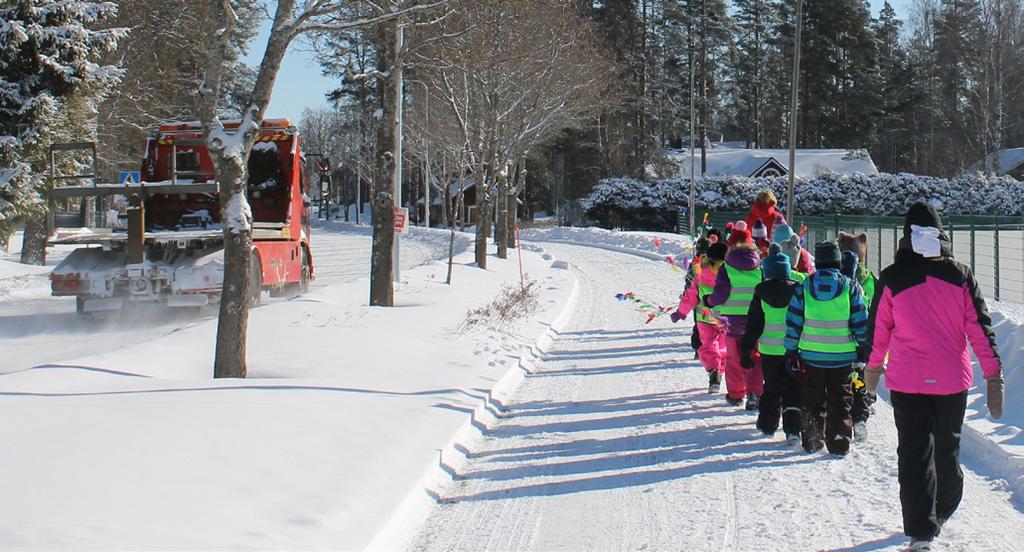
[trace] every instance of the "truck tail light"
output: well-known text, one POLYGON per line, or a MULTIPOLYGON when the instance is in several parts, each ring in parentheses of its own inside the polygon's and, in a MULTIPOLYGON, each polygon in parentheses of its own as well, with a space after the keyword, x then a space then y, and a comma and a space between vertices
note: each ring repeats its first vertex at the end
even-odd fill
POLYGON ((88 290, 89 286, 89 280, 83 279, 79 273, 69 273, 67 274, 51 274, 52 293, 74 294, 80 291, 88 290))

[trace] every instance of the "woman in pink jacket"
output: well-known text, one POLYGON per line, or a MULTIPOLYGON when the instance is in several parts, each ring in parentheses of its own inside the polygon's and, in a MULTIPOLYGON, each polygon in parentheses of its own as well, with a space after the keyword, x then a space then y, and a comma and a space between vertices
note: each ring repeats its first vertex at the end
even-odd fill
POLYGON ((942 231, 941 220, 932 205, 919 202, 909 208, 894 263, 881 273, 870 313, 868 330, 873 342, 865 379, 869 398, 873 398, 883 371, 889 388, 898 434, 898 472, 905 534, 911 538, 910 550, 930 550, 930 543, 957 508, 962 498, 963 477, 959 461, 960 434, 966 408, 967 392, 973 384, 973 367, 967 346, 969 341, 987 381, 988 407, 993 419, 1002 415, 1003 389, 1001 365, 985 303, 971 269, 952 259, 949 239, 942 231))

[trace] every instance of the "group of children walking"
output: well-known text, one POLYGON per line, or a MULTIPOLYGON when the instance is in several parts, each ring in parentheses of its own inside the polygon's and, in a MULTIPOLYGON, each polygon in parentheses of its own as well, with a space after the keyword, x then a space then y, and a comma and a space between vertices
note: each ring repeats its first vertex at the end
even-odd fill
POLYGON ((825 448, 834 455, 847 455, 852 440, 865 438, 871 400, 864 389, 864 364, 867 360, 867 317, 876 279, 866 267, 866 236, 841 233, 838 240, 816 244, 813 258, 800 244, 800 238, 775 209, 776 197, 768 190, 758 194, 750 217, 727 227, 727 235, 713 228, 698 240, 686 287, 672 321, 680 321, 693 312, 696 328, 693 344, 708 375, 710 393, 718 393, 724 374, 728 404, 758 411, 756 427, 766 435, 774 435, 781 425, 787 441, 812 453, 825 448))

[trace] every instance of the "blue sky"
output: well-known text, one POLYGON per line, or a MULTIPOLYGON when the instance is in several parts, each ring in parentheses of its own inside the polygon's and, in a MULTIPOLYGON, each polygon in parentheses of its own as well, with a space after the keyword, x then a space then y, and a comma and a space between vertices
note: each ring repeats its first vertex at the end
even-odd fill
MULTIPOLYGON (((274 118, 285 117, 291 119, 295 125, 300 120, 303 109, 316 106, 327 105, 325 94, 336 86, 333 80, 322 76, 310 46, 302 41, 298 41, 291 46, 278 75, 270 107, 267 115, 274 118)), ((270 23, 268 19, 261 27, 259 35, 254 39, 250 53, 243 59, 248 63, 255 66, 261 60, 268 37, 270 23)), ((911 0, 890 0, 902 20, 907 18, 911 0)), ((877 15, 885 0, 871 0, 873 14, 877 15)))

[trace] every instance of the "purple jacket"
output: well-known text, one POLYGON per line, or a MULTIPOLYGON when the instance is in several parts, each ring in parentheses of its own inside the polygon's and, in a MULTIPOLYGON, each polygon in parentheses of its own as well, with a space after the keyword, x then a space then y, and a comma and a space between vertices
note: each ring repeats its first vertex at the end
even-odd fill
POLYGON ((968 347, 969 342, 986 377, 990 377, 1002 370, 987 309, 973 274, 969 268, 953 260, 950 255, 948 241, 942 241, 942 257, 927 259, 912 251, 905 237, 897 254, 895 263, 882 272, 877 286, 867 332, 873 343, 868 365, 881 366, 887 354, 886 385, 889 389, 903 393, 941 395, 960 393, 970 388, 973 382, 973 369, 968 347))
MULTIPOLYGON (((739 270, 754 270, 760 266, 760 258, 756 249, 732 249, 726 256, 725 264, 739 270)), ((725 303, 732 291, 732 285, 727 271, 723 266, 718 272, 713 293, 705 298, 705 304, 711 308, 725 303)), ((731 315, 726 322, 728 335, 734 337, 741 337, 745 334, 746 322, 746 316, 731 315)))

